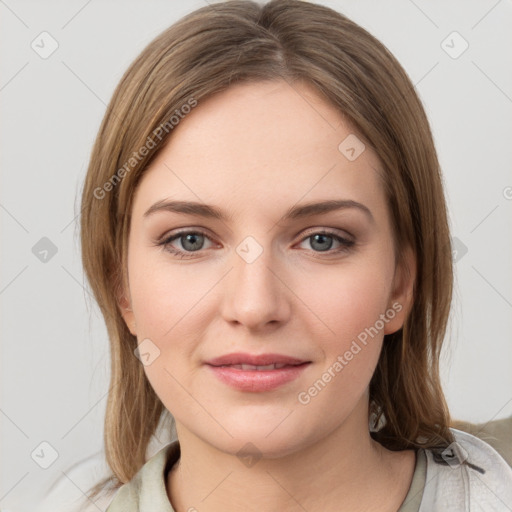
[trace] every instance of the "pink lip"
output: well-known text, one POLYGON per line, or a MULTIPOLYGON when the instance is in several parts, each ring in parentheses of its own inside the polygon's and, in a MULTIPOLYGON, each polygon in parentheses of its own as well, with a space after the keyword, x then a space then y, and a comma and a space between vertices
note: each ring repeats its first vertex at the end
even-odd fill
POLYGON ((270 354, 254 355, 239 353, 233 353, 207 361, 206 364, 219 380, 230 386, 242 391, 257 392, 269 391, 296 379, 311 362, 279 354, 270 354), (243 369, 233 367, 233 365, 242 365, 265 366, 273 364, 282 365, 286 365, 281 368, 267 370, 243 369))

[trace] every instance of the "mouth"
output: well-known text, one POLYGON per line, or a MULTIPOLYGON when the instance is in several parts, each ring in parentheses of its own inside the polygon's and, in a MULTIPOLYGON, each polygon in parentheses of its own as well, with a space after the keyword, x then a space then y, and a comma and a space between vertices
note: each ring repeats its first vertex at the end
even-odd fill
POLYGON ((300 365, 308 361, 290 356, 279 354, 263 354, 231 353, 207 361, 206 364, 213 366, 251 366, 256 368, 240 368, 243 369, 255 369, 269 367, 268 369, 272 369, 288 366, 300 365))
POLYGON ((250 371, 266 371, 279 369, 283 368, 287 366, 299 366, 297 365, 288 365, 280 363, 272 363, 274 364, 262 365, 241 364, 227 365, 222 365, 218 367, 228 367, 241 370, 250 371))
POLYGON ((255 355, 238 353, 225 355, 208 361, 206 365, 221 382, 240 391, 253 392, 261 392, 270 391, 282 386, 298 378, 312 362, 279 354, 269 354, 255 355))

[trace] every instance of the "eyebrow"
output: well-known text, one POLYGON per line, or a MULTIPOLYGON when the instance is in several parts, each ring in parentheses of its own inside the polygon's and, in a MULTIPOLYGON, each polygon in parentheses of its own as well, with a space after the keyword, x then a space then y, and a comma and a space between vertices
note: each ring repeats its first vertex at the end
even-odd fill
MULTIPOLYGON (((329 200, 293 206, 289 208, 282 218, 284 220, 294 220, 311 216, 328 213, 332 211, 351 209, 357 209, 363 212, 373 224, 374 218, 369 208, 363 204, 355 201, 342 199, 343 200, 329 200)), ((224 222, 232 220, 232 216, 227 215, 221 210, 214 206, 198 202, 161 200, 152 205, 144 214, 145 218, 157 212, 163 211, 193 215, 208 218, 218 219, 224 222)))

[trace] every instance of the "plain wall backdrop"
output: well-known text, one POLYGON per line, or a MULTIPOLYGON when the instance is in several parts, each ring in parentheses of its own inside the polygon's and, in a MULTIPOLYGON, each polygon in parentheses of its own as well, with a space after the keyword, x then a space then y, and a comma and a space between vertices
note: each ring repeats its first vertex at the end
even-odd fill
MULTIPOLYGON (((73 464, 101 450, 103 421, 109 374, 108 340, 101 316, 93 305, 83 277, 78 240, 79 196, 95 135, 114 89, 128 65, 153 38, 183 15, 207 3, 203 1, 106 1, 92 0, 42 1, 0 0, 1 189, 0 194, 1 249, 0 297, 1 317, 1 406, 0 509, 30 510, 38 495, 73 464)), ((366 28, 394 53, 413 81, 429 116, 444 175, 452 233, 456 250, 456 282, 452 315, 443 358, 443 382, 453 417, 481 423, 512 415, 512 172, 512 63, 509 56, 512 45, 512 3, 506 0, 408 1, 335 0, 319 2, 338 10, 366 28)))

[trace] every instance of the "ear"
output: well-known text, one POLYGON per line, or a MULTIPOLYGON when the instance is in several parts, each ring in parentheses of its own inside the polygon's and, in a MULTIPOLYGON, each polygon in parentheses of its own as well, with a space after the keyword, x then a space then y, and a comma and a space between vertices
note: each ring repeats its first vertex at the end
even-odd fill
POLYGON ((414 303, 414 290, 417 272, 417 266, 416 257, 411 247, 407 246, 401 250, 403 259, 401 264, 396 266, 393 282, 392 291, 389 298, 388 307, 389 313, 394 312, 394 316, 387 314, 389 320, 385 325, 384 334, 391 334, 399 330, 403 325, 414 303))
POLYGON ((123 286, 119 291, 117 296, 118 304, 121 314, 126 324, 132 335, 136 336, 136 328, 135 317, 131 305, 131 300, 129 292, 125 291, 123 286))

